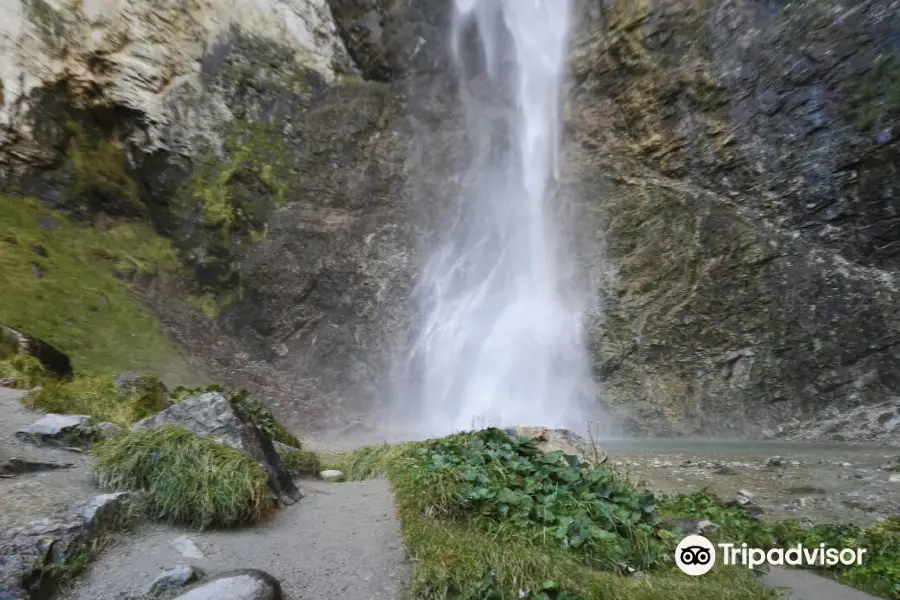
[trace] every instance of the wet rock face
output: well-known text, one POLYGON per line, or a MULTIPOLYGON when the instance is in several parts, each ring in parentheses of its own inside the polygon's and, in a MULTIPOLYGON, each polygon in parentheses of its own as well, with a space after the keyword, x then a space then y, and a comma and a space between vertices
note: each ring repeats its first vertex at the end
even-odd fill
POLYGON ((715 2, 667 1, 632 6, 605 0, 582 1, 583 26, 577 39, 582 51, 573 61, 575 76, 586 83, 603 81, 598 93, 624 109, 614 125, 628 137, 630 153, 670 176, 688 178, 723 193, 747 194, 740 204, 813 242, 865 266, 898 269, 900 262, 896 217, 900 210, 900 177, 895 166, 900 158, 900 49, 896 41, 900 17, 896 0, 882 0, 864 5, 842 1, 756 2, 748 0, 719 0, 715 2))
POLYGON ((603 244, 615 268, 602 274, 605 318, 591 327, 596 372, 605 379, 607 400, 632 415, 632 430, 669 435, 688 433, 759 434, 764 427, 778 435, 834 439, 898 439, 890 413, 900 390, 900 324, 893 308, 900 298, 898 206, 898 132, 896 33, 900 28, 896 2, 851 3, 825 2, 758 3, 746 1, 625 3, 589 0, 580 2, 572 56, 573 89, 569 105, 570 155, 584 205, 601 210, 592 241, 603 244), (862 416, 853 424, 832 415, 828 429, 812 426, 827 410, 862 416))
POLYGON ((402 0, 328 0, 349 51, 366 78, 382 81, 396 80, 425 73, 442 73, 449 64, 446 45, 448 29, 452 11, 452 2, 448 0, 429 0, 418 2, 410 2, 402 0))

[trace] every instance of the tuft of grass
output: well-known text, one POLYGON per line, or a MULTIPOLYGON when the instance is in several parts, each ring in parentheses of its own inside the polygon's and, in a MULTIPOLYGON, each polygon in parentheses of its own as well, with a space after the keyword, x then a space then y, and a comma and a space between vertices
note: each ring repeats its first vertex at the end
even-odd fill
POLYGON ((70 356, 77 375, 91 375, 132 370, 148 371, 160 374, 183 362, 154 317, 142 308, 132 289, 117 278, 116 273, 155 273, 177 271, 178 263, 171 245, 146 226, 138 223, 120 223, 106 229, 76 226, 61 213, 47 209, 35 199, 0 197, 0 321, 51 343, 70 356))
POLYGON ((11 378, 16 380, 16 387, 20 389, 29 389, 39 385, 50 378, 40 361, 32 356, 17 354, 4 359, 0 359, 0 379, 11 378))
POLYGON ((157 380, 146 378, 151 385, 135 388, 128 393, 121 393, 114 377, 106 376, 76 378, 69 382, 47 381, 42 387, 23 398, 23 403, 30 408, 56 413, 88 415, 98 422, 107 422, 126 427, 141 419, 165 409, 168 405, 167 398, 163 388, 157 380))
POLYGON ((95 469, 99 484, 106 489, 145 491, 148 516, 171 523, 187 525, 201 529, 232 526, 253 522, 265 517, 274 507, 265 471, 255 461, 238 451, 205 438, 199 438, 184 428, 167 426, 144 432, 133 432, 110 439, 94 447, 95 469))
POLYGON ((317 475, 322 469, 321 461, 316 453, 307 450, 297 449, 284 452, 280 454, 281 459, 291 472, 296 475, 317 475))
POLYGON ((680 495, 665 499, 662 508, 668 515, 710 520, 720 526, 721 530, 706 535, 712 539, 739 544, 745 542, 751 547, 767 549, 775 547, 787 548, 800 544, 808 548, 818 547, 821 543, 833 548, 865 548, 868 552, 862 565, 811 566, 843 583, 891 600, 900 599, 900 517, 892 517, 875 526, 869 527, 828 524, 805 529, 792 519, 768 524, 758 520, 741 508, 724 502, 716 496, 704 490, 690 495, 680 495))
POLYGON ((533 440, 511 437, 496 428, 423 442, 365 447, 344 456, 338 467, 351 481, 384 475, 392 482, 407 546, 417 565, 410 591, 412 598, 470 600, 525 598, 534 600, 653 599, 692 599, 703 595, 727 600, 777 598, 776 592, 759 587, 747 569, 722 567, 701 578, 686 577, 665 560, 675 545, 673 535, 660 526, 652 494, 638 490, 612 470, 579 466, 577 459, 558 452, 542 453, 533 440), (644 577, 627 576, 637 570, 648 574, 644 577))

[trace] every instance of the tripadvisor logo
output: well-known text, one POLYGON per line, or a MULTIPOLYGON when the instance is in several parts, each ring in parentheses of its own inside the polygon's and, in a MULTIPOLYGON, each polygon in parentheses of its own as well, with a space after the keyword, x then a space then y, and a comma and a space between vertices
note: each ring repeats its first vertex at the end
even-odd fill
POLYGON ((716 563, 717 546, 721 552, 722 565, 743 565, 751 569, 764 564, 779 566, 785 565, 796 566, 834 566, 840 564, 847 566, 861 564, 867 549, 826 547, 824 543, 814 547, 805 547, 801 544, 787 548, 773 548, 766 550, 759 548, 751 548, 745 543, 738 546, 732 543, 720 543, 714 546, 710 540, 700 535, 690 535, 681 540, 675 550, 675 563, 685 573, 692 576, 702 575, 710 571, 716 563))
POLYGON ((713 544, 705 537, 698 535, 688 535, 677 545, 675 552, 675 563, 685 573, 692 576, 702 575, 710 571, 715 564, 716 550, 713 544))

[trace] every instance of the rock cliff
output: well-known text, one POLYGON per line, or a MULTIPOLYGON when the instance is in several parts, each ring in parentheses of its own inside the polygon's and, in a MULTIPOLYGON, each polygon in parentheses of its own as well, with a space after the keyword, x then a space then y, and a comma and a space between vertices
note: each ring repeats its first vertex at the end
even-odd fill
MULTIPOLYGON (((569 192, 580 208, 585 264, 595 283, 603 312, 591 318, 591 351, 607 402, 631 431, 660 434, 779 435, 794 437, 900 440, 900 215, 900 6, 897 2, 705 0, 578 0, 566 118, 569 192)), ((81 2, 78 6, 28 0, 7 7, 0 39, 0 175, 7 188, 86 218, 101 214, 146 219, 173 242, 191 273, 189 285, 209 298, 213 323, 181 315, 155 293, 155 303, 184 342, 213 356, 239 383, 277 380, 276 409, 300 426, 314 417, 299 406, 356 412, 384 397, 392 354, 402 349, 409 321, 408 297, 423 241, 438 230, 463 179, 458 168, 463 139, 446 58, 449 0, 281 0, 136 4, 81 2), (251 373, 238 367, 266 363, 251 373)))

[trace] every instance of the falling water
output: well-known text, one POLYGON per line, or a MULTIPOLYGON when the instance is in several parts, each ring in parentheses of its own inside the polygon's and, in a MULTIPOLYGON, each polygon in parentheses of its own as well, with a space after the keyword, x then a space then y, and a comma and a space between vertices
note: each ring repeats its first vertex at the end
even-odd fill
POLYGON ((572 240, 563 227, 558 190, 562 93, 570 14, 570 0, 456 0, 450 52, 457 68, 470 145, 469 186, 462 199, 456 220, 447 224, 448 238, 435 250, 420 279, 417 297, 424 310, 419 337, 408 359, 416 383, 410 393, 419 414, 410 415, 421 433, 436 434, 478 426, 540 425, 585 431, 585 408, 595 402, 582 330, 583 300, 571 282, 577 279, 573 260, 565 246, 572 240))

